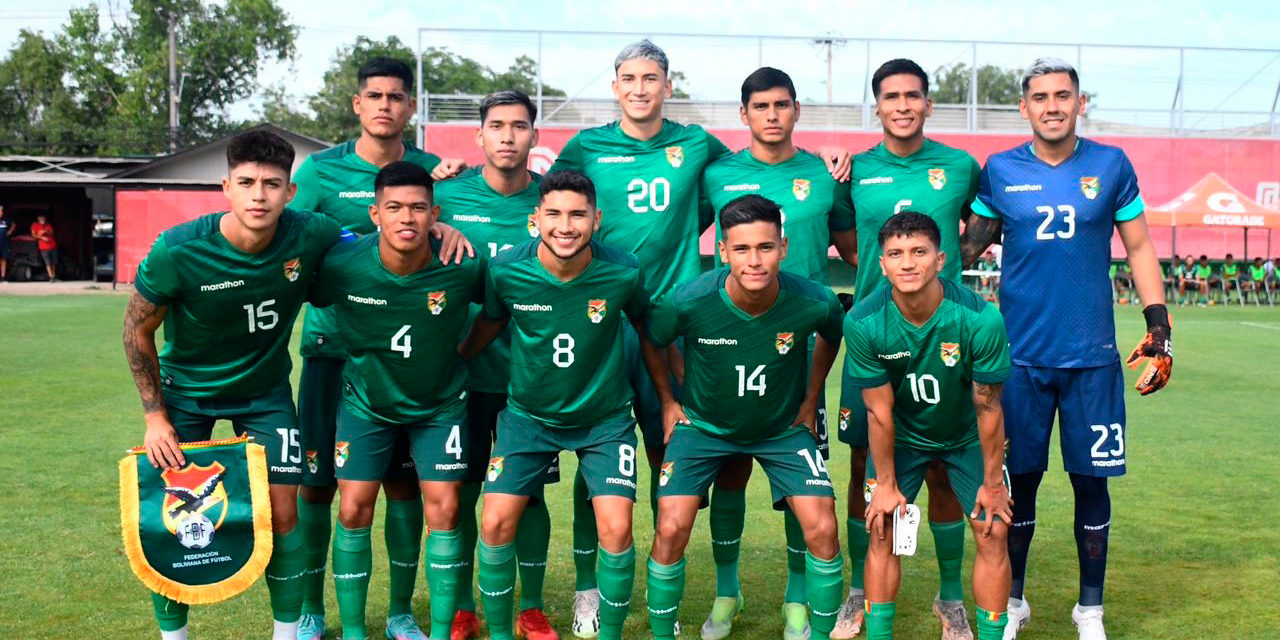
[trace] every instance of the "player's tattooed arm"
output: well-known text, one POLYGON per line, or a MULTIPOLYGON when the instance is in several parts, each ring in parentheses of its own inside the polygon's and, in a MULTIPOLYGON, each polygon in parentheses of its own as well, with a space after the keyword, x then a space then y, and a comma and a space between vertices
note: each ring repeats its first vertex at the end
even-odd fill
POLYGON ((142 401, 146 426, 144 444, 149 462, 155 467, 177 468, 185 465, 185 459, 181 451, 175 430, 170 421, 165 408, 155 335, 167 314, 167 307, 154 304, 135 291, 131 296, 125 313, 123 339, 125 354, 142 401))
POLYGON ((483 314, 477 317, 469 333, 458 347, 458 351, 464 360, 471 360, 492 342, 501 332, 510 319, 495 320, 485 317, 483 314))
POLYGON ((967 269, 971 267, 990 245, 999 240, 1002 230, 1002 223, 1000 219, 977 215, 971 215, 960 240, 962 259, 962 268, 967 269))
POLYGON ((989 535, 997 517, 1007 524, 1011 523, 1011 509, 1012 503, 1004 477, 1004 460, 1005 438, 1002 404, 1002 383, 988 384, 973 382, 972 397, 978 422, 979 440, 983 458, 984 478, 979 490, 971 518, 976 520, 985 511, 986 522, 983 528, 983 537, 989 535))

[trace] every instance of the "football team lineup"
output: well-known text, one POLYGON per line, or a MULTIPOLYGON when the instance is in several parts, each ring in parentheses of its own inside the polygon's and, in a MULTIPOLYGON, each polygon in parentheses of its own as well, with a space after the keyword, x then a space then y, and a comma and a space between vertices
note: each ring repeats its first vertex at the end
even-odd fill
MULTIPOLYGON (((1019 110, 1030 125, 1030 140, 979 163, 967 152, 928 139, 929 76, 911 59, 886 60, 870 80, 884 141, 856 156, 839 147, 799 150, 791 139, 801 107, 788 74, 763 66, 742 81, 740 114, 752 141, 736 154, 700 127, 663 119, 663 102, 673 91, 665 52, 646 39, 622 48, 613 62, 619 121, 578 132, 543 176, 526 169, 538 138, 535 101, 513 89, 485 96, 474 138, 486 160, 473 168, 402 141, 415 107, 413 74, 404 60, 370 58, 351 81, 360 137, 307 157, 292 175, 294 148, 270 131, 243 132, 227 146, 229 208, 165 230, 140 266, 123 324, 125 355, 144 408, 144 460, 165 475, 199 467, 181 444, 209 440, 219 419, 264 448, 271 546, 264 570, 275 639, 369 638, 366 610, 373 574, 375 509, 384 510, 388 639, 622 638, 631 611, 648 616, 647 636, 675 640, 686 589, 686 556, 702 510, 709 525, 715 597, 697 634, 705 640, 727 639, 752 596, 740 572, 750 477, 758 463, 784 525, 771 544, 786 561, 785 591, 770 633, 788 640, 893 636, 903 565, 927 523, 938 568, 933 631, 946 639, 1035 638, 1027 592, 1037 583, 1029 566, 1039 488, 1048 468, 1054 424, 1072 492, 1079 585, 1073 608, 1036 617, 1044 628, 1072 623, 1080 640, 1104 640, 1103 597, 1112 513, 1108 479, 1127 472, 1125 387, 1108 267, 1113 233, 1119 233, 1145 324, 1144 337, 1123 362, 1144 366, 1135 387, 1145 397, 1168 384, 1173 362, 1165 289, 1135 172, 1122 149, 1075 135, 1086 100, 1075 68, 1057 58, 1038 58, 1023 72, 1019 110), (543 605, 555 493, 571 496, 572 552, 574 593, 570 629, 554 629, 543 605), (998 307, 961 284, 961 277, 997 242, 1002 248, 998 307), (857 270, 854 293, 838 295, 827 286, 830 248, 857 270), (715 227, 718 266, 703 272, 699 235, 715 227), (428 584, 429 614, 421 627, 412 607, 419 570, 428 584), (296 409, 289 341, 303 309, 296 409), (848 445, 848 483, 833 483, 827 461, 848 445), (634 522, 637 492, 647 485, 653 520, 634 522), (967 528, 975 541, 970 584, 963 584, 967 528), (572 475, 560 476, 562 451, 578 459, 572 475), (827 424, 828 399, 838 402, 838 421, 827 424), (638 561, 636 532, 652 543, 638 561), (912 504, 927 484, 927 510, 912 504)), ((168 483, 166 526, 176 558, 209 542, 212 485, 168 483)), ((164 640, 187 639, 189 605, 154 592, 154 615, 164 640)))

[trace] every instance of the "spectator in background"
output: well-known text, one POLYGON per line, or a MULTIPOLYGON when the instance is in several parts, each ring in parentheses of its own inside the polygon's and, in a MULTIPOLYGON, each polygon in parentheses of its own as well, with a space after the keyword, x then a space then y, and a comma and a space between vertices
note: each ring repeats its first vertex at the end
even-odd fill
POLYGON ((1162 275, 1168 298, 1173 299, 1178 289, 1178 276, 1180 272, 1180 257, 1176 254, 1174 254, 1167 268, 1162 265, 1162 275))
POLYGON ((1117 264, 1113 262, 1111 268, 1111 275, 1116 301, 1122 304, 1128 304, 1130 301, 1130 295, 1133 289, 1133 283, 1132 270, 1128 263, 1124 262, 1117 264))
POLYGON ((1207 255, 1202 254, 1199 259, 1194 268, 1194 279, 1200 294, 1199 303, 1203 306, 1207 305, 1208 301, 1209 286, 1213 277, 1212 267, 1209 262, 1207 255))
POLYGON ((1267 280, 1267 272, 1263 258, 1258 256, 1249 267, 1248 272, 1248 278, 1241 283, 1241 289, 1243 292, 1252 291, 1256 297, 1255 302, 1260 302, 1261 296, 1269 287, 1267 280))
POLYGON ((1239 272, 1239 266, 1234 259, 1233 254, 1227 253, 1220 270, 1219 279, 1223 292, 1223 301, 1225 305, 1230 291, 1235 290, 1238 298, 1241 298, 1239 272))
POLYGON ((1187 290, 1199 291, 1199 286, 1195 279, 1195 275, 1196 267, 1194 257, 1188 254, 1183 262, 1178 265, 1177 270, 1179 301, 1180 304, 1187 304, 1187 290))
POLYGON ((8 260, 10 253, 10 247, 9 238, 17 228, 5 218, 4 207, 0 205, 0 282, 6 281, 7 273, 8 260))
POLYGON ((46 214, 38 214, 36 222, 31 225, 31 234, 38 242, 37 248, 46 269, 50 282, 57 282, 56 273, 57 247, 52 225, 48 223, 46 214))

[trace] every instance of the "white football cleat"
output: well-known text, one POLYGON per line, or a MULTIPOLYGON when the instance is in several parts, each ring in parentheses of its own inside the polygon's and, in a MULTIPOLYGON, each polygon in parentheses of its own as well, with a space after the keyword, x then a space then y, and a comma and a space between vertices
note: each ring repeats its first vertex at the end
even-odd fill
POLYGON ((1024 597, 1021 601, 1021 605, 1016 607, 1012 603, 1012 598, 1007 610, 1007 625, 1004 632, 1003 640, 1015 640, 1018 636, 1019 630, 1029 622, 1031 615, 1031 610, 1028 602, 1024 597))
POLYGON ((576 591, 574 595, 572 633, 579 638, 593 638, 599 635, 599 619, 600 593, 597 587, 589 590, 576 591))
POLYGON ((1104 612, 1100 609, 1082 610, 1077 603, 1072 609, 1072 619, 1077 628, 1079 640, 1106 640, 1106 635, 1102 619, 1104 612))
POLYGON ((865 613, 865 594, 851 592, 839 610, 836 623, 829 637, 833 640, 849 640, 859 635, 862 629, 865 613))

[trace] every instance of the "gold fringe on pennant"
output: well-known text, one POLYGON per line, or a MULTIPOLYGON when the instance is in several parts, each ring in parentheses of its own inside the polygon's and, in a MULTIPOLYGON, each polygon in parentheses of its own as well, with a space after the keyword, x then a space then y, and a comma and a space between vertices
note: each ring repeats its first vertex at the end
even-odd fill
MULTIPOLYGON (((137 475, 138 453, 132 452, 119 462, 121 516, 124 550, 133 572, 146 587, 159 594, 182 603, 199 605, 219 602, 244 592, 264 573, 273 551, 270 497, 265 446, 247 442, 247 438, 217 441, 217 445, 245 441, 253 518, 254 547, 250 557, 243 567, 231 576, 216 583, 205 585, 186 585, 166 577, 153 568, 143 553, 140 534, 138 479, 137 475)), ((183 450, 209 447, 211 442, 199 442, 180 445, 183 450)))

